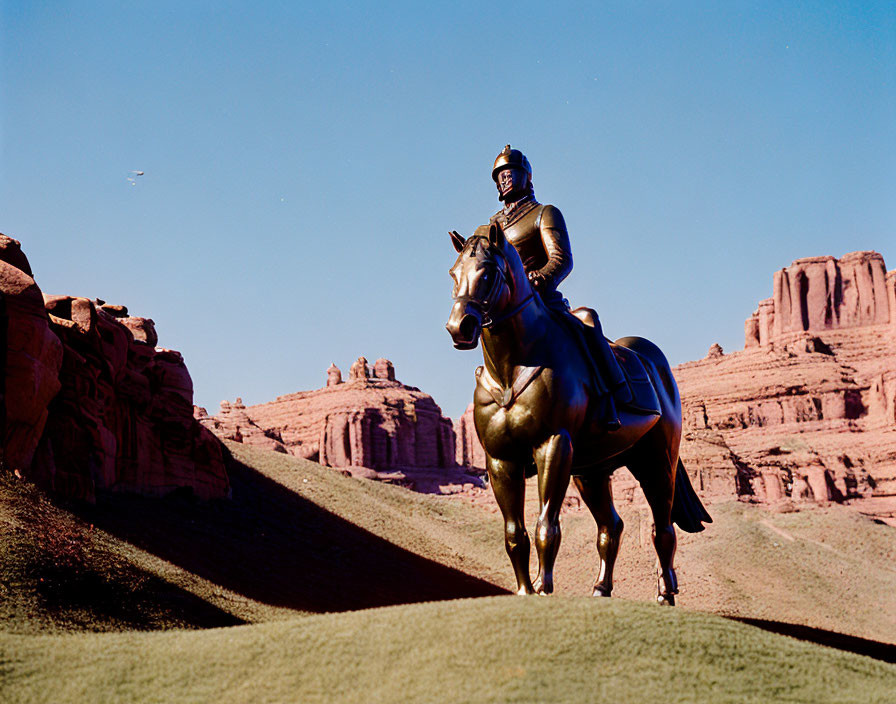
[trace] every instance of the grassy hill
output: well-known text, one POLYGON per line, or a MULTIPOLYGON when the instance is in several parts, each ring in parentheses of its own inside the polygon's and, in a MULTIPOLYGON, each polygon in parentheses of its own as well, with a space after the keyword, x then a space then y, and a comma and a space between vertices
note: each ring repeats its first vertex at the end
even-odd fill
POLYGON ((896 666, 787 638, 715 616, 617 600, 559 597, 549 599, 506 597, 429 603, 314 616, 264 624, 201 631, 33 636, 0 635, 3 671, 0 695, 5 701, 38 702, 348 702, 641 702, 649 701, 724 702, 892 702, 896 686, 896 666))
MULTIPOLYGON (((896 644, 896 531, 841 507, 782 514, 739 503, 711 506, 715 522, 701 535, 681 535, 677 561, 682 590, 677 610, 653 606, 654 580, 648 516, 634 505, 620 508, 627 525, 617 570, 617 600, 587 600, 595 570, 595 526, 588 512, 572 507, 563 514, 564 536, 556 573, 559 595, 551 599, 496 597, 514 586, 504 549, 500 516, 491 501, 415 494, 403 488, 356 479, 300 459, 230 443, 233 500, 201 503, 181 494, 161 500, 122 495, 93 505, 57 505, 25 482, 0 478, 0 701, 243 700, 249 691, 266 701, 539 701, 538 691, 564 691, 562 701, 663 701, 663 686, 696 693, 683 701, 737 701, 887 701, 882 692, 896 690, 893 665, 778 636, 698 611, 752 618, 767 628, 893 660, 894 648, 860 639, 896 644)), ((528 493, 530 525, 536 512, 534 491, 528 493)))

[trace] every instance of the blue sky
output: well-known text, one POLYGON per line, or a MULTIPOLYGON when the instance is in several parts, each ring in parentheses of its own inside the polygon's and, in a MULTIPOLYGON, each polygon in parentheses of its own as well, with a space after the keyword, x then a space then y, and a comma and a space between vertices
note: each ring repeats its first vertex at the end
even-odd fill
POLYGON ((490 164, 506 142, 524 150, 533 165, 537 197, 561 207, 570 231, 576 267, 562 289, 573 304, 596 307, 610 338, 641 334, 660 345, 674 364, 701 357, 714 341, 730 352, 743 346, 743 321, 771 290, 772 273, 797 258, 874 248, 896 269, 896 6, 892 2, 731 2, 484 3, 208 3, 0 2, 0 231, 21 240, 43 292, 99 297, 156 320, 161 345, 183 351, 194 381, 196 402, 215 412, 222 398, 258 403, 295 390, 322 387, 331 360, 345 371, 357 356, 392 358, 399 379, 431 393, 449 416, 459 416, 470 399, 480 352, 456 352, 444 328, 450 306, 451 228, 467 234, 498 208, 490 164), (145 171, 133 188, 127 180, 129 170, 145 171))

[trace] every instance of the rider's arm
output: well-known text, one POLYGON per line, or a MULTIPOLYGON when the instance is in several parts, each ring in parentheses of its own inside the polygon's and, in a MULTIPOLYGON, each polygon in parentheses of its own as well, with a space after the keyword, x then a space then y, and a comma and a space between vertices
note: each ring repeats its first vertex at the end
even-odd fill
POLYGON ((559 284, 572 270, 573 262, 568 234, 562 214, 557 208, 551 205, 545 205, 542 211, 540 221, 540 231, 542 240, 547 256, 547 263, 537 273, 538 277, 543 279, 549 288, 556 289, 559 284))

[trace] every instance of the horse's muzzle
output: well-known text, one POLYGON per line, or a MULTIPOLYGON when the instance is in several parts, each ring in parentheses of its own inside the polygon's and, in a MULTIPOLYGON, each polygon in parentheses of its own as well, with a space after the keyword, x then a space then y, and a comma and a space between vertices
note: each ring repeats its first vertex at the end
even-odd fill
POLYGON ((446 328, 451 336, 456 349, 467 350, 477 348, 482 327, 481 317, 478 311, 467 302, 463 301, 456 301, 452 309, 446 328))

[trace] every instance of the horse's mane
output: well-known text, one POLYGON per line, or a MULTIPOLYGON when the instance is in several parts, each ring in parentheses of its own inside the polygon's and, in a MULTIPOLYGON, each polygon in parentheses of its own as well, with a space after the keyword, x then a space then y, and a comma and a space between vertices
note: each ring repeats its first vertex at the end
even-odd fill
POLYGON ((496 251, 504 257, 513 268, 518 269, 522 269, 522 261, 516 248, 505 239, 503 248, 493 246, 488 236, 474 234, 469 237, 466 242, 466 246, 468 249, 468 256, 472 257, 476 255, 479 246, 488 253, 496 251))

